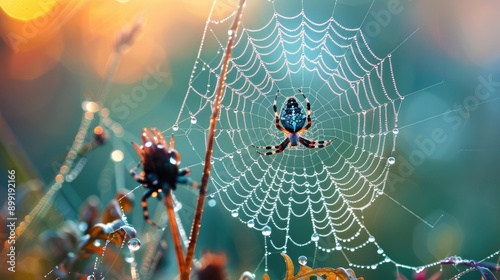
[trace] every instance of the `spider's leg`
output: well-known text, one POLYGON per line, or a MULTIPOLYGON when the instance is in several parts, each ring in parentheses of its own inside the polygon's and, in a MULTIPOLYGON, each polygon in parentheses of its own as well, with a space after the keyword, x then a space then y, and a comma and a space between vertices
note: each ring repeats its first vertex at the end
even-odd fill
MULTIPOLYGON (((287 137, 282 143, 276 146, 270 146, 264 147, 264 148, 269 150, 274 148, 275 150, 270 152, 264 153, 263 153, 256 151, 260 154, 264 156, 272 155, 274 154, 283 152, 286 148, 290 142, 289 138, 287 137)), ((258 147, 256 148, 260 148, 262 147, 258 147)))
POLYGON ((299 142, 303 144, 306 148, 312 149, 313 148, 322 148, 327 146, 337 139, 335 138, 334 138, 330 140, 313 141, 306 139, 302 137, 299 137, 299 142))
POLYGON ((147 200, 151 196, 154 191, 155 190, 147 189, 146 193, 144 194, 142 198, 141 203, 143 210, 143 214, 145 221, 154 227, 158 229, 160 229, 160 227, 156 224, 149 218, 149 214, 147 200))
POLYGON ((183 169, 179 169, 178 174, 178 176, 186 176, 190 174, 190 170, 187 168, 181 168, 183 169))
POLYGON ((275 116, 275 124, 278 130, 279 130, 285 133, 290 133, 285 129, 279 124, 280 120, 277 110, 277 104, 276 106, 277 101, 278 93, 279 95, 279 90, 278 90, 275 96, 275 98, 273 104, 273 108, 275 116))
POLYGON ((311 106, 309 101, 302 91, 299 89, 298 91, 301 93, 304 98, 306 102, 306 106, 307 120, 307 125, 303 127, 303 128, 298 131, 298 133, 301 133, 307 130, 311 127, 312 123, 311 116, 311 106))
POLYGON ((157 194, 156 198, 160 201, 162 201, 164 197, 163 192, 164 191, 159 190, 157 193, 157 194))
POLYGON ((281 144, 277 144, 279 145, 271 146, 259 146, 251 145, 255 148, 265 150, 277 149, 279 148, 281 144))
POLYGON ((140 161, 137 166, 136 166, 129 171, 134 180, 144 185, 145 184, 147 183, 143 176, 138 174, 137 175, 137 170, 140 165, 143 162, 141 161, 140 161))
POLYGON ((186 176, 190 173, 190 170, 188 168, 184 168, 179 170, 176 180, 177 183, 188 185, 194 188, 196 188, 198 187, 198 183, 190 178, 186 176))

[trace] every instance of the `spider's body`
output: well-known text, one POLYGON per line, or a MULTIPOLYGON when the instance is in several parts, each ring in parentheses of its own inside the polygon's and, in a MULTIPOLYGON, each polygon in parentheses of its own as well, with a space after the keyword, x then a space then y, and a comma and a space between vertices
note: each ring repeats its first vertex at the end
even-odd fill
POLYGON ((292 133, 295 133, 302 129, 306 123, 306 114, 305 114, 302 106, 298 102, 295 97, 291 96, 286 99, 284 103, 283 107, 281 111, 280 118, 283 128, 292 133))
POLYGON ((141 136, 142 140, 142 146, 133 143, 135 149, 141 159, 139 165, 130 171, 131 174, 136 181, 142 184, 146 191, 142 198, 142 203, 144 218, 148 223, 158 228, 156 224, 150 220, 147 205, 147 199, 151 196, 161 199, 164 192, 168 196, 171 190, 176 190, 176 183, 187 184, 194 186, 197 184, 188 177, 189 169, 179 169, 180 159, 180 154, 174 148, 175 143, 173 135, 170 140, 170 147, 169 147, 160 131, 155 128, 151 128, 151 132, 144 128, 141 136), (136 173, 136 169, 142 163, 143 171, 139 174, 136 173))
POLYGON ((275 124, 278 130, 282 131, 286 136, 285 140, 280 144, 275 146, 253 146, 259 149, 268 150, 274 149, 274 151, 263 153, 258 152, 263 155, 271 155, 283 152, 287 146, 298 146, 300 142, 307 148, 320 148, 325 147, 334 141, 335 139, 324 141, 323 140, 317 141, 312 141, 302 137, 301 134, 310 128, 312 124, 310 103, 307 98, 301 90, 299 90, 306 102, 306 111, 294 96, 291 96, 286 99, 281 110, 281 113, 278 115, 276 103, 279 92, 278 90, 274 99, 273 108, 275 116, 275 124))

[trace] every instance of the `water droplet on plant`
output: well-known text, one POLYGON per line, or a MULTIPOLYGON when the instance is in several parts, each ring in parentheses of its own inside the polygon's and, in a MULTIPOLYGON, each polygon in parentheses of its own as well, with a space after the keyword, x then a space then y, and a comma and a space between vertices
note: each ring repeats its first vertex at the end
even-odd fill
POLYGON ((319 240, 319 234, 317 233, 313 233, 311 236, 311 241, 316 242, 319 240))
POLYGON ((231 216, 234 217, 238 217, 239 214, 237 209, 231 211, 231 216))
POLYGON ((303 256, 299 256, 298 258, 298 262, 301 266, 305 266, 307 263, 307 257, 302 255, 303 256))
POLYGON ((390 164, 391 165, 395 163, 396 161, 394 157, 389 157, 387 161, 389 165, 390 164))
POLYGON ((250 228, 253 228, 255 225, 255 223, 253 219, 252 219, 247 222, 247 226, 250 228))
POLYGON ((197 120, 195 116, 191 116, 191 124, 196 124, 197 122, 197 120))
POLYGON ((130 251, 136 251, 140 249, 141 244, 140 240, 136 238, 133 238, 128 241, 128 247, 130 251))
POLYGON ((270 227, 266 225, 266 227, 265 225, 262 229, 262 234, 265 236, 270 236, 272 231, 270 227))
POLYGON ((173 130, 174 131, 178 131, 179 127, 177 124, 174 124, 172 128, 173 130))

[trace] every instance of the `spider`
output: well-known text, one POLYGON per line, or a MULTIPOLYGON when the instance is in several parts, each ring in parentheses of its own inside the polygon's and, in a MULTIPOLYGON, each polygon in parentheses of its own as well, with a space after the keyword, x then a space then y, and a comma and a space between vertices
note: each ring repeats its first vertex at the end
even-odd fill
POLYGON ((256 148, 264 150, 275 150, 265 153, 257 152, 260 154, 266 156, 283 152, 287 146, 298 146, 300 142, 302 144, 308 149, 316 148, 322 148, 327 146, 333 142, 336 138, 330 140, 312 141, 302 137, 301 134, 310 128, 312 124, 310 104, 307 98, 299 88, 298 92, 302 94, 306 102, 307 110, 305 114, 302 106, 294 96, 287 97, 281 110, 281 114, 278 115, 276 103, 279 92, 279 89, 277 92, 274 100, 273 107, 275 118, 275 124, 278 130, 282 131, 287 136, 281 144, 273 146, 258 146, 252 145, 256 148), (307 119, 307 125, 306 122, 306 117, 307 119), (280 124, 281 120, 282 127, 280 124))
POLYGON ((175 190, 177 183, 189 185, 196 187, 197 183, 187 176, 190 172, 188 168, 179 169, 180 159, 180 154, 174 149, 175 143, 173 134, 170 140, 170 147, 168 146, 162 133, 157 129, 152 126, 151 131, 145 128, 142 131, 142 146, 132 143, 141 160, 137 166, 129 171, 132 177, 144 187, 146 191, 142 198, 143 215, 146 222, 157 228, 160 227, 149 218, 147 199, 152 196, 162 200, 162 194, 169 195, 171 190, 175 190), (143 171, 139 174, 135 173, 142 162, 143 171))

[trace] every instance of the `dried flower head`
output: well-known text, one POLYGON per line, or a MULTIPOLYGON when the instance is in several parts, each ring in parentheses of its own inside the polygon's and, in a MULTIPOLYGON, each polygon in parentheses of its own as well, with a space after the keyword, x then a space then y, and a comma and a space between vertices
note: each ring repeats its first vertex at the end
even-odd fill
POLYGON ((128 50, 137 38, 141 31, 143 27, 144 23, 144 19, 142 17, 138 17, 130 27, 121 29, 118 36, 115 41, 114 46, 114 51, 117 53, 123 54, 126 50, 128 50))

